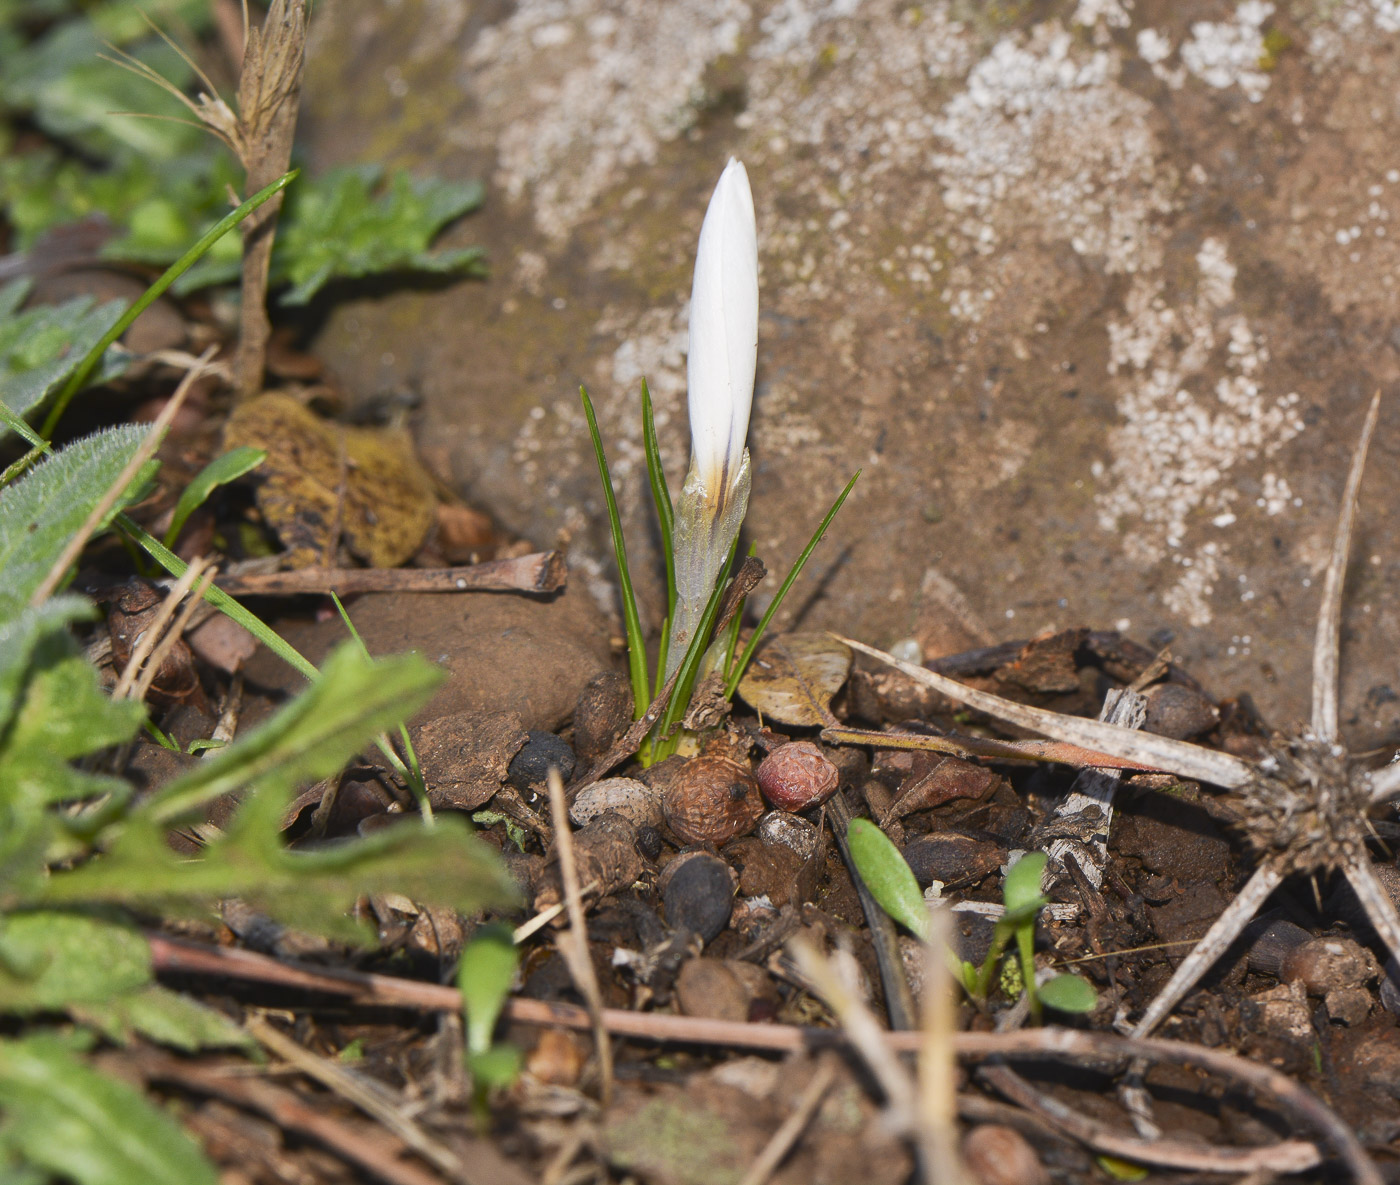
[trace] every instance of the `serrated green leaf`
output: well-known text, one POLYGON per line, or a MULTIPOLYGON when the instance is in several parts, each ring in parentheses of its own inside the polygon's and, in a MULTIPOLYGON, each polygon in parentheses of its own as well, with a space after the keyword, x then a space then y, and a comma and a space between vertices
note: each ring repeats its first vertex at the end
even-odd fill
POLYGON ((149 948, 138 930, 129 922, 115 917, 54 910, 16 911, 0 917, 0 1013, 19 1015, 62 1010, 74 1004, 99 1004, 147 985, 152 975, 149 948))
POLYGON ((483 274, 483 253, 477 248, 430 252, 431 243, 446 224, 480 205, 483 190, 479 183, 414 178, 406 172, 395 172, 381 188, 381 171, 376 165, 338 169, 308 182, 289 198, 287 214, 279 230, 272 261, 272 282, 293 286, 281 296, 281 304, 305 305, 327 282, 399 271, 447 274, 483 274))
POLYGON ((1067 1013, 1089 1013, 1097 1006, 1097 995, 1091 984, 1085 979, 1076 975, 1064 974, 1049 980, 1037 989, 1040 1000, 1045 1005, 1067 1013))
POLYGON ((467 1046, 469 1054, 483 1054, 491 1047, 494 1028, 510 989, 516 969, 517 957, 511 928, 501 924, 493 924, 479 929, 462 953, 458 971, 458 984, 464 1006, 467 1034, 467 1046))
POLYGON ((96 1072, 53 1035, 43 1034, 19 1040, 0 1040, 0 1147, 30 1164, 83 1185, 217 1185, 218 1175, 192 1141, 171 1118, 129 1085, 96 1072))
MULTIPOLYGON (((78 297, 58 305, 44 305, 19 313, 11 311, 22 300, 27 282, 17 281, 0 290, 0 400, 15 415, 22 418, 34 411, 115 323, 125 307, 119 300, 96 305, 91 297, 78 297)), ((104 361, 104 370, 95 378, 104 381, 120 373, 126 362, 109 351, 104 361)), ((0 440, 11 430, 0 422, 0 440)))
POLYGON ((105 852, 76 869, 52 876, 34 895, 47 902, 109 902, 190 914, 233 895, 289 925, 354 940, 365 938, 364 928, 347 918, 351 906, 364 893, 393 892, 466 911, 514 900, 516 890, 494 852, 457 819, 445 819, 428 829, 412 819, 364 838, 294 852, 281 845, 280 823, 294 787, 335 773, 368 742, 415 711, 429 695, 442 673, 416 656, 371 661, 349 643, 330 656, 321 679, 254 733, 225 749, 131 810, 105 852), (246 792, 240 810, 198 859, 181 858, 165 843, 166 826, 217 796, 237 790, 246 792))
MULTIPOLYGON (((149 430, 145 425, 123 425, 98 431, 41 460, 21 478, 0 491, 0 622, 16 617, 105 491, 112 485, 149 430)), ((100 526, 105 527, 126 502, 143 487, 156 466, 153 461, 134 479, 100 526)))
MULTIPOLYGON (((16 806, 27 803, 35 807, 114 793, 124 799, 131 789, 122 781, 76 768, 70 762, 132 738, 145 718, 144 706, 132 700, 113 700, 103 693, 95 670, 64 630, 40 640, 31 653, 22 701, 9 726, 0 735, 0 802, 16 806)), ((6 846, 0 837, 0 851, 6 846)))
POLYGON ((240 446, 210 461, 182 491, 163 542, 167 548, 173 546, 183 526, 191 514, 204 503, 215 489, 238 479, 262 463, 267 457, 266 451, 248 446, 240 446))
POLYGON ((188 1052, 209 1048, 256 1048, 256 1043, 244 1030, 223 1014, 188 997, 152 983, 107 1000, 70 1005, 69 1010, 75 1018, 98 1029, 111 1041, 126 1045, 137 1033, 158 1043, 188 1052))
POLYGON ((1002 897, 1009 917, 1039 910, 1045 902, 1041 892, 1041 882, 1048 858, 1044 852, 1032 852, 1024 855, 1007 870, 1002 897))
POLYGON ((853 861, 862 880, 880 905, 889 915, 919 937, 926 938, 928 933, 927 907, 914 874, 898 849, 876 824, 866 819, 852 819, 848 827, 847 840, 853 861))
POLYGON ((38 608, 25 608, 9 620, 0 620, 0 739, 4 735, 18 707, 20 693, 28 674, 31 658, 41 641, 61 631, 71 622, 94 616, 94 610, 88 602, 76 596, 53 597, 38 608))

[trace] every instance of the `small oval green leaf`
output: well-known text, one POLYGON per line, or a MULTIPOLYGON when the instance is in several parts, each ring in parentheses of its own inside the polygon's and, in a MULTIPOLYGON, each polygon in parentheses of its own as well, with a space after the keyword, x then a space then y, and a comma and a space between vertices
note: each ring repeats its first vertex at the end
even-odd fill
POLYGON ((1093 1010, 1098 1002, 1095 990, 1088 981, 1078 975, 1064 974, 1048 981, 1037 990, 1042 1004, 1060 1011, 1070 1013, 1087 1013, 1093 1010))
POLYGON ((853 819, 848 826, 847 839, 853 861, 862 880, 880 905, 890 916, 921 938, 928 938, 927 907, 914 874, 894 843, 871 820, 853 819))
POLYGON ((479 930, 464 950, 459 964, 458 985, 462 996, 465 1013, 468 1052, 473 1055, 483 1055, 491 1048, 493 1029, 510 990, 516 967, 516 954, 511 928, 500 924, 492 924, 479 930))
POLYGON ((1004 903, 1008 914, 1016 914, 1029 908, 1038 908, 1043 902, 1041 896, 1041 882, 1048 858, 1044 852, 1032 852, 1026 854, 1009 869, 1006 875, 1003 893, 1004 903))

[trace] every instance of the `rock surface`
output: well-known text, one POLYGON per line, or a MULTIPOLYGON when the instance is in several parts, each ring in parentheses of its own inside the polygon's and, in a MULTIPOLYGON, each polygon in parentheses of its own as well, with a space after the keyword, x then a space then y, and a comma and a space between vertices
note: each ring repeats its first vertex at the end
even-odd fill
MULTIPOLYGON (((570 717, 581 690, 610 663, 607 623, 584 592, 568 591, 545 600, 506 594, 367 594, 348 603, 348 611, 372 656, 382 656, 413 650, 447 670, 448 678, 416 721, 421 726, 453 714, 514 713, 516 728, 554 730, 570 717)), ((278 625, 285 638, 316 665, 348 636, 339 616, 310 624, 278 625)), ((246 667, 252 685, 291 691, 303 685, 300 677, 268 651, 260 649, 246 667)), ((452 738, 449 724, 438 729, 443 744, 452 738)))
MULTIPOLYGON (((427 398, 419 435, 444 473, 540 543, 567 529, 600 587, 611 575, 602 502, 576 391, 585 382, 598 406, 639 569, 649 567, 637 388, 648 378, 672 483, 685 466, 684 355, 692 252, 709 190, 729 153, 745 159, 757 199, 762 262, 759 379, 750 441, 755 464, 749 531, 776 582, 852 469, 865 474, 806 578, 808 629, 834 625, 883 644, 916 633, 932 646, 963 604, 1005 638, 1073 625, 1119 626, 1143 641, 1174 631, 1176 653, 1218 694, 1248 689, 1276 724, 1307 712, 1309 651, 1323 564, 1365 399, 1396 381, 1400 187, 1400 11, 1392 1, 1110 0, 987 6, 944 0, 570 0, 523 4, 412 0, 384 8, 331 0, 317 11, 304 132, 315 166, 368 159, 490 181, 486 206, 449 236, 490 246, 492 280, 357 301, 333 313, 318 344, 358 400, 409 385, 427 398)), ((1363 747, 1400 730, 1391 647, 1400 619, 1400 521, 1383 513, 1400 492, 1400 408, 1382 410, 1348 588, 1344 726, 1363 747)), ((654 623, 656 579, 641 590, 654 623)))

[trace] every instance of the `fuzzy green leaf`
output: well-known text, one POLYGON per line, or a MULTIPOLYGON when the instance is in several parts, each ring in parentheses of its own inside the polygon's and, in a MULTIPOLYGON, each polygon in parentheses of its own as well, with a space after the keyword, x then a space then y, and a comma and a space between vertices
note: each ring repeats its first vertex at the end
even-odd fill
POLYGON ((106 1000, 70 1005, 68 1010, 78 1019, 96 1029, 113 1042, 126 1045, 138 1034, 158 1043, 187 1052, 210 1048, 253 1048, 257 1045, 250 1036, 229 1018, 195 1000, 152 983, 106 1000))
POLYGON ((847 840, 853 861, 862 880, 880 905, 889 915, 919 937, 926 938, 928 933, 927 907, 914 874, 898 849, 876 824, 866 819, 852 819, 848 827, 847 840))
POLYGON ((511 929, 506 925, 495 924, 480 928, 462 953, 458 971, 458 986, 462 996, 466 1020, 468 1053, 475 1055, 483 1054, 490 1048, 495 1025, 510 990, 516 967, 517 958, 511 929))
POLYGON ((327 282, 401 271, 444 274, 484 274, 484 254, 478 247, 431 252, 430 245, 446 224, 481 205, 483 190, 479 183, 414 178, 406 172, 397 172, 381 187, 382 171, 376 166, 342 167, 303 185, 291 200, 273 252, 272 282, 293 285, 280 299, 286 305, 306 304, 327 282))
POLYGON ((40 1034, 23 1040, 0 1040, 0 1164, 9 1155, 81 1185, 217 1185, 218 1174, 174 1120, 125 1083, 96 1072, 54 1035, 40 1034))
MULTIPOLYGON (((149 430, 143 425, 124 425, 98 431, 39 461, 30 471, 0 492, 0 623, 18 614, 98 500, 119 475, 149 430)), ((103 526, 142 488, 155 467, 154 461, 139 473, 104 521, 103 526)))
POLYGON ((1097 996, 1095 990, 1087 980, 1077 975, 1065 974, 1049 980, 1036 990, 1043 1005, 1068 1013, 1089 1013, 1097 1006, 1097 996))
POLYGON ((172 547, 188 517, 204 503, 216 488, 236 480, 260 465, 267 455, 264 450, 248 446, 240 446, 214 459, 202 469, 182 492, 176 506, 171 523, 163 541, 166 547, 172 547))
POLYGON ((81 598, 70 596, 53 597, 39 608, 25 608, 16 616, 0 622, 0 738, 4 738, 5 732, 19 705, 19 697, 28 673, 31 658, 41 641, 62 630, 68 623, 93 616, 94 612, 90 604, 81 598))
POLYGON ((514 900, 515 888, 494 854, 461 820, 444 818, 429 829, 413 819, 366 837, 293 852, 281 844, 281 820, 294 787, 334 774, 371 739, 413 713, 429 696, 442 673, 414 655, 371 662, 349 643, 331 655, 319 680, 260 728, 144 801, 130 813, 106 851, 77 869, 51 877, 36 895, 50 902, 111 902, 184 914, 197 913, 219 899, 234 896, 289 925, 356 941, 366 932, 346 915, 361 894, 391 892, 467 911, 514 900), (166 827, 215 797, 237 790, 246 792, 239 811, 198 860, 178 857, 165 842, 166 827))
MULTIPOLYGON (((119 300, 96 305, 90 297, 78 297, 59 305, 44 305, 21 312, 15 312, 25 293, 28 282, 20 280, 0 289, 0 400, 15 416, 24 417, 36 409, 121 316, 124 306, 119 300)), ((119 374, 125 361, 109 354, 97 379, 103 381, 119 374)), ((0 440, 10 432, 9 427, 0 422, 0 440)))
POLYGON ((149 948, 136 927, 115 917, 51 910, 16 911, 0 917, 0 1013, 21 1015, 65 1009, 73 1004, 100 1004, 145 986, 152 976, 149 948))

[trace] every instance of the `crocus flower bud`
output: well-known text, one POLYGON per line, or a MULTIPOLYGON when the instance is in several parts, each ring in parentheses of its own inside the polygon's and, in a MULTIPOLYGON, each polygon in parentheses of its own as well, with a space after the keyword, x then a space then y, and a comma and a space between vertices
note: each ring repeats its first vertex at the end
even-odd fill
POLYGON ((731 158, 715 188, 701 229, 691 298, 688 367, 688 401, 692 440, 690 469, 676 507, 674 537, 677 601, 668 650, 667 677, 682 660, 746 512, 750 481, 749 459, 745 447, 756 366, 758 315, 758 267, 755 216, 746 171, 741 163, 731 158))

